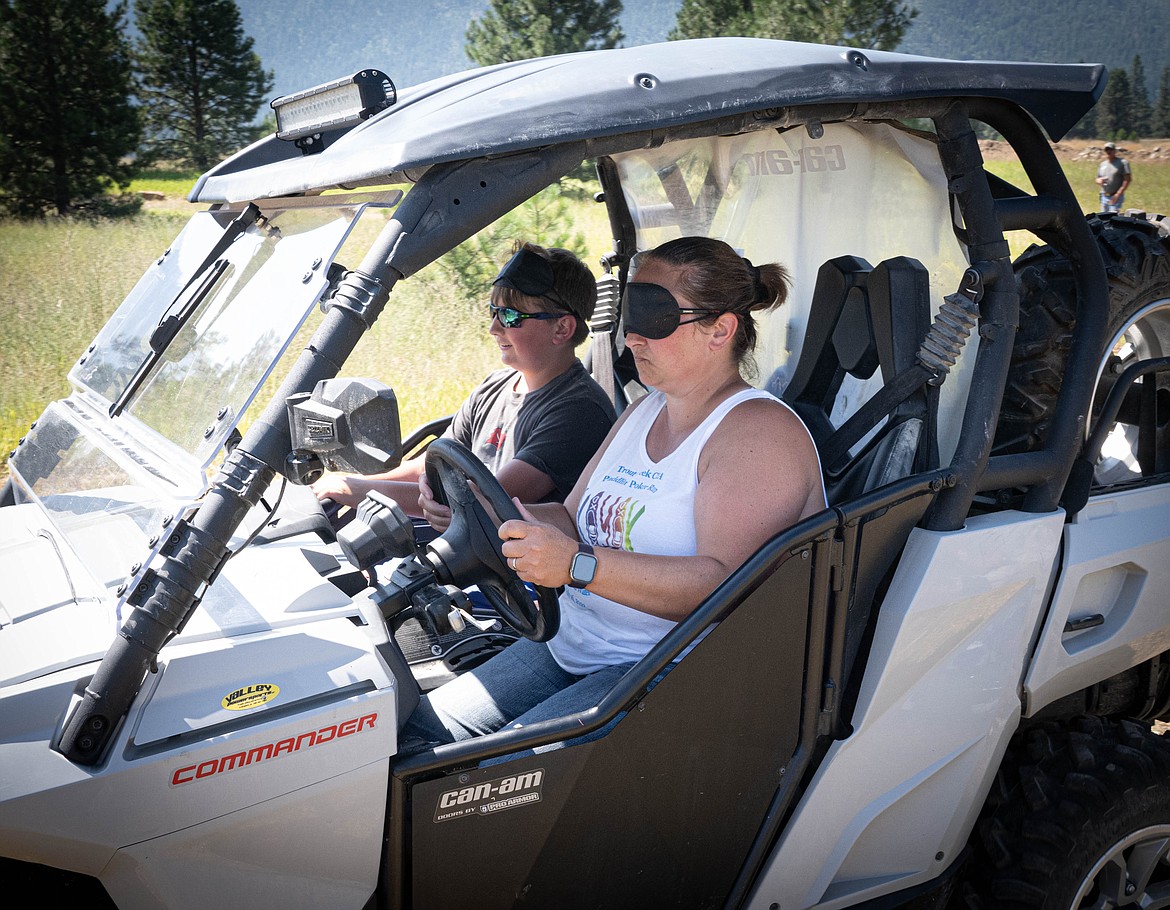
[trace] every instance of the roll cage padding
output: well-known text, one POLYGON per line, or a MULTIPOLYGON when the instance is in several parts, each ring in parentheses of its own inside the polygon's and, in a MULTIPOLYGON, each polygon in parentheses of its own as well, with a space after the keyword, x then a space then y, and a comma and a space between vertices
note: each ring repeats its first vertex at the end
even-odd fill
POLYGON ((939 139, 939 153, 962 224, 961 239, 966 244, 972 269, 978 273, 984 290, 980 305, 979 339, 967 402, 955 451, 950 464, 950 484, 939 495, 927 515, 923 526, 936 531, 956 530, 963 527, 990 455, 993 435, 1005 386, 1019 317, 1019 297, 1002 228, 997 218, 994 203, 983 167, 982 156, 966 104, 955 102, 934 120, 939 139))

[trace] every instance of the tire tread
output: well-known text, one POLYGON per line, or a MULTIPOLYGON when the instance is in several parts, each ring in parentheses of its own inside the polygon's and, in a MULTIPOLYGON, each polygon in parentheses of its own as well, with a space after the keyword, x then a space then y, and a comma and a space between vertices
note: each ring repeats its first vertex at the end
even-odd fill
POLYGON ((1018 732, 1010 744, 972 839, 972 854, 959 889, 957 906, 974 910, 1072 910, 1070 902, 1081 882, 1118 831, 1137 830, 1149 824, 1170 824, 1170 741, 1135 723, 1086 716, 1061 723, 1049 721, 1018 732))

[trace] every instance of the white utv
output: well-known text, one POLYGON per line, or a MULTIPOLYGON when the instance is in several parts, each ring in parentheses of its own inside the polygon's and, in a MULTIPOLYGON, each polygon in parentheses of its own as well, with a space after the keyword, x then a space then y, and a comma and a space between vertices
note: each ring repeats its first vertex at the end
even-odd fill
POLYGON ((51 403, 12 455, 0 515, 0 866, 11 906, 414 908, 1094 908, 1170 906, 1170 746, 1152 727, 1170 712, 1170 392, 1170 239, 1158 215, 1083 216, 1050 148, 1104 90, 1102 66, 953 61, 750 39, 712 39, 530 60, 462 73, 401 91, 374 69, 276 102, 280 130, 201 176, 190 199, 207 204, 152 266, 70 372, 70 397, 51 403), (402 441, 392 387, 395 363, 377 380, 339 379, 353 347, 378 318, 394 319, 394 286, 585 162, 595 164, 614 244, 602 261, 588 365, 621 407, 644 391, 625 351, 618 303, 632 254, 684 233, 720 236, 755 262, 782 261, 796 275, 791 303, 760 328, 759 381, 799 410, 819 443, 831 507, 768 541, 587 712, 405 755, 397 733, 422 692, 523 636, 546 640, 557 631, 555 591, 525 592, 501 560, 493 524, 466 481, 501 509, 508 503, 465 449, 430 438, 442 421, 402 441), (422 448, 456 515, 450 531, 421 544, 394 503, 371 496, 337 533, 305 486, 325 468, 376 472, 422 448), (985 172, 975 125, 987 125, 1016 149, 1029 185, 1016 186, 985 172), (488 593, 492 613, 469 611, 465 589, 488 593), (1036 240, 1013 264, 1007 236, 1036 240))

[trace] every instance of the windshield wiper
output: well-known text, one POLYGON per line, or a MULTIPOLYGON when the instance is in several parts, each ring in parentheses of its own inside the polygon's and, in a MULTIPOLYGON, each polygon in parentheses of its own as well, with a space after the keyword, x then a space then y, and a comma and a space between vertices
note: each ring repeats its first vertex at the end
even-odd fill
POLYGON ((229 262, 221 257, 232 243, 260 218, 260 208, 250 202, 243 212, 233 220, 199 267, 166 308, 161 319, 149 339, 150 350, 126 387, 110 408, 110 417, 114 418, 124 410, 130 400, 137 392, 149 374, 160 361, 167 347, 191 317, 229 266, 229 262), (212 269, 184 306, 176 313, 170 312, 195 281, 210 268, 212 269))
POLYGON ((115 417, 122 412, 130 400, 139 390, 146 378, 161 360, 169 344, 191 317, 229 267, 229 262, 224 259, 219 259, 204 280, 179 311, 164 318, 151 334, 149 341, 151 351, 144 359, 128 384, 110 410, 110 418, 115 417))

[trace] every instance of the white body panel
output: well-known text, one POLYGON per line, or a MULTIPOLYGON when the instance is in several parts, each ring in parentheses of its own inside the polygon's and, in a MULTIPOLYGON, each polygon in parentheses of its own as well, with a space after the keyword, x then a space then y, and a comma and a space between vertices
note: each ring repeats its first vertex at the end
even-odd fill
POLYGON ((751 908, 836 908, 909 887, 939 875, 961 851, 1020 714, 1020 673, 1047 599, 1065 514, 1025 515, 1010 512, 971 519, 963 531, 940 533, 914 530, 883 604, 854 717, 854 734, 832 746, 769 861, 749 904, 751 908))
POLYGON ((52 525, 45 513, 32 503, 5 508, 0 528, 0 647, 0 686, 15 683, 62 668, 102 657, 117 631, 114 602, 102 598, 104 591, 92 582, 84 567, 52 525))
POLYGON ((121 908, 129 910, 203 910, 208 907, 247 907, 255 910, 297 908, 361 908, 375 889, 382 843, 382 826, 388 775, 388 760, 383 760, 293 793, 118 851, 101 876, 104 886, 121 908), (280 836, 273 836, 274 823, 280 836))
POLYGON ((1163 484, 1095 496, 1065 529, 1064 563, 1048 617, 1034 659, 1024 682, 1025 713, 1032 714, 1059 698, 1104 680, 1170 649, 1170 625, 1167 621, 1170 585, 1170 540, 1167 536, 1167 515, 1170 511, 1170 485, 1163 484), (1095 615, 1103 617, 1102 624, 1066 634, 1065 623, 1095 615))
MULTIPOLYGON (((353 602, 306 564, 295 539, 231 560, 197 618, 161 653, 157 673, 149 674, 104 763, 93 767, 77 766, 52 748, 68 710, 97 666, 91 663, 0 689, 0 842, 0 855, 65 868, 99 878, 122 907, 205 907, 215 902, 237 903, 244 894, 248 906, 361 907, 376 886, 384 826, 389 759, 397 749, 397 684, 377 650, 389 634, 378 610, 364 598, 353 602), (293 890, 272 888, 276 876, 308 883, 293 890)), ((113 635, 108 624, 94 638, 113 635)))

